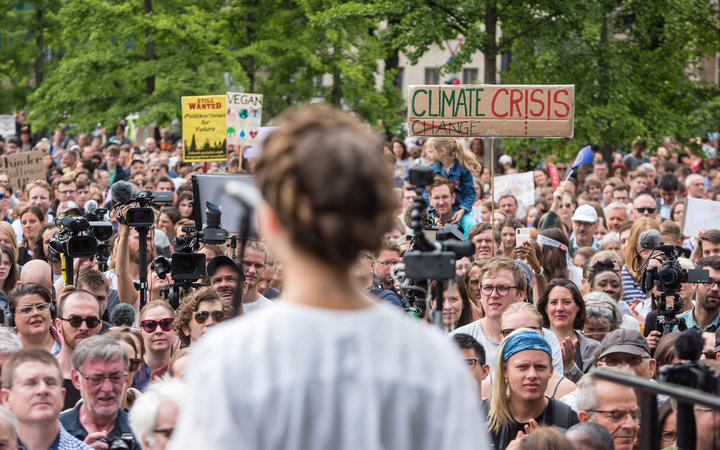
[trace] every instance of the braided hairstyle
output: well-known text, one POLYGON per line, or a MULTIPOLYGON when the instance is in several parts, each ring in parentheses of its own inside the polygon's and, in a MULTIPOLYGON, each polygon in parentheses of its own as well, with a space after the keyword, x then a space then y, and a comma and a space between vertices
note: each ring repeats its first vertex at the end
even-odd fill
POLYGON ((592 265, 589 271, 588 276, 588 282, 591 287, 594 281, 595 277, 601 273, 609 271, 617 274, 621 278, 621 274, 616 270, 615 266, 615 262, 609 259, 598 261, 592 265))
POLYGON ((279 127, 268 136, 263 145, 262 155, 256 169, 256 183, 267 203, 272 207, 295 246, 339 269, 348 269, 362 249, 374 249, 381 246, 384 234, 392 228, 397 200, 394 194, 390 171, 382 159, 382 143, 379 138, 355 119, 340 111, 321 105, 311 105, 285 113, 279 127))

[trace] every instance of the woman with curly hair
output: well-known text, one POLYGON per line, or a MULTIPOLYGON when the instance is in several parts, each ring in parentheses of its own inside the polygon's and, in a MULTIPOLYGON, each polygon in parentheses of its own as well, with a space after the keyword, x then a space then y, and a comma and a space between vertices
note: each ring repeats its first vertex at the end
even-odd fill
POLYGON ((197 290, 184 298, 181 305, 178 309, 174 324, 175 329, 183 347, 189 346, 196 341, 206 332, 208 328, 223 322, 232 316, 232 308, 229 302, 223 299, 216 291, 209 287, 205 287, 197 290))

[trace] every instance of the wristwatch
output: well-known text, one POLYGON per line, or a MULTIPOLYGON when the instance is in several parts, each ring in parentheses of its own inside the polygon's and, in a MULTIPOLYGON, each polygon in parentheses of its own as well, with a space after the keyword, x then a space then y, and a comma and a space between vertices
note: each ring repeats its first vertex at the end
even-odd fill
POLYGON ((534 275, 537 277, 542 277, 544 274, 544 269, 541 265, 540 272, 541 273, 535 273, 534 269, 533 271, 534 275))
POLYGON ((570 370, 565 373, 566 376, 570 376, 567 378, 571 378, 576 376, 579 371, 579 369, 577 365, 574 365, 570 370))

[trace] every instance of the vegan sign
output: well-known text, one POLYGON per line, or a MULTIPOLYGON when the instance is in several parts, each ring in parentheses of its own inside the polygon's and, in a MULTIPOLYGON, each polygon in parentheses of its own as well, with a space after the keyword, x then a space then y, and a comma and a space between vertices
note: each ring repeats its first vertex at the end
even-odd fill
POLYGON ((431 86, 410 86, 408 100, 409 134, 416 136, 449 136, 458 137, 481 136, 510 137, 573 137, 574 101, 574 85, 433 85, 431 86))
POLYGON ((226 92, 227 145, 229 150, 236 151, 242 146, 257 144, 257 139, 261 125, 263 96, 258 94, 248 94, 244 93, 226 92))
POLYGON ((182 123, 183 139, 183 162, 227 161, 226 136, 226 126, 225 95, 212 95, 210 96, 190 96, 182 97, 182 109, 183 119, 182 123))

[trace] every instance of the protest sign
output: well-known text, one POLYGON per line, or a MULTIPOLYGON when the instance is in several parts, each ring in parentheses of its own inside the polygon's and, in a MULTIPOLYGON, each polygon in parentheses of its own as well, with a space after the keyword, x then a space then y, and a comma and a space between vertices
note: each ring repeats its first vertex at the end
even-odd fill
POLYGON ((257 139, 257 143, 248 147, 244 150, 243 159, 257 158, 261 155, 261 148, 264 141, 271 132, 278 127, 260 127, 259 132, 257 139))
POLYGON ((13 191, 24 188, 25 183, 38 178, 45 180, 46 169, 44 163, 44 158, 45 152, 41 151, 28 151, 14 154, 0 156, 0 170, 8 174, 9 183, 13 191))
POLYGON ((183 120, 182 124, 183 136, 183 162, 227 161, 225 95, 213 95, 211 96, 196 96, 182 97, 182 108, 183 120))
POLYGON ((6 137, 11 136, 16 134, 16 124, 15 119, 13 115, 0 115, 0 136, 6 137))
POLYGON ((553 164, 548 164, 548 170, 552 185, 553 190, 557 189, 559 186, 559 178, 557 170, 557 167, 553 164))
POLYGON ((685 201, 682 227, 683 235, 690 237, 697 237, 700 230, 720 229, 720 202, 702 199, 688 198, 685 201))
POLYGON ((517 200, 520 206, 526 208, 534 205, 534 184, 533 171, 494 177, 494 194, 493 198, 497 202, 502 195, 509 193, 513 195, 517 200))
POLYGON ((452 136, 457 137, 480 136, 509 137, 573 137, 574 103, 574 85, 433 85, 431 86, 410 86, 408 101, 409 134, 415 136, 452 136))
POLYGON ((258 143, 258 137, 261 125, 262 111, 262 95, 244 93, 226 92, 226 112, 227 142, 228 150, 233 151, 238 151, 241 146, 254 145, 258 143))

